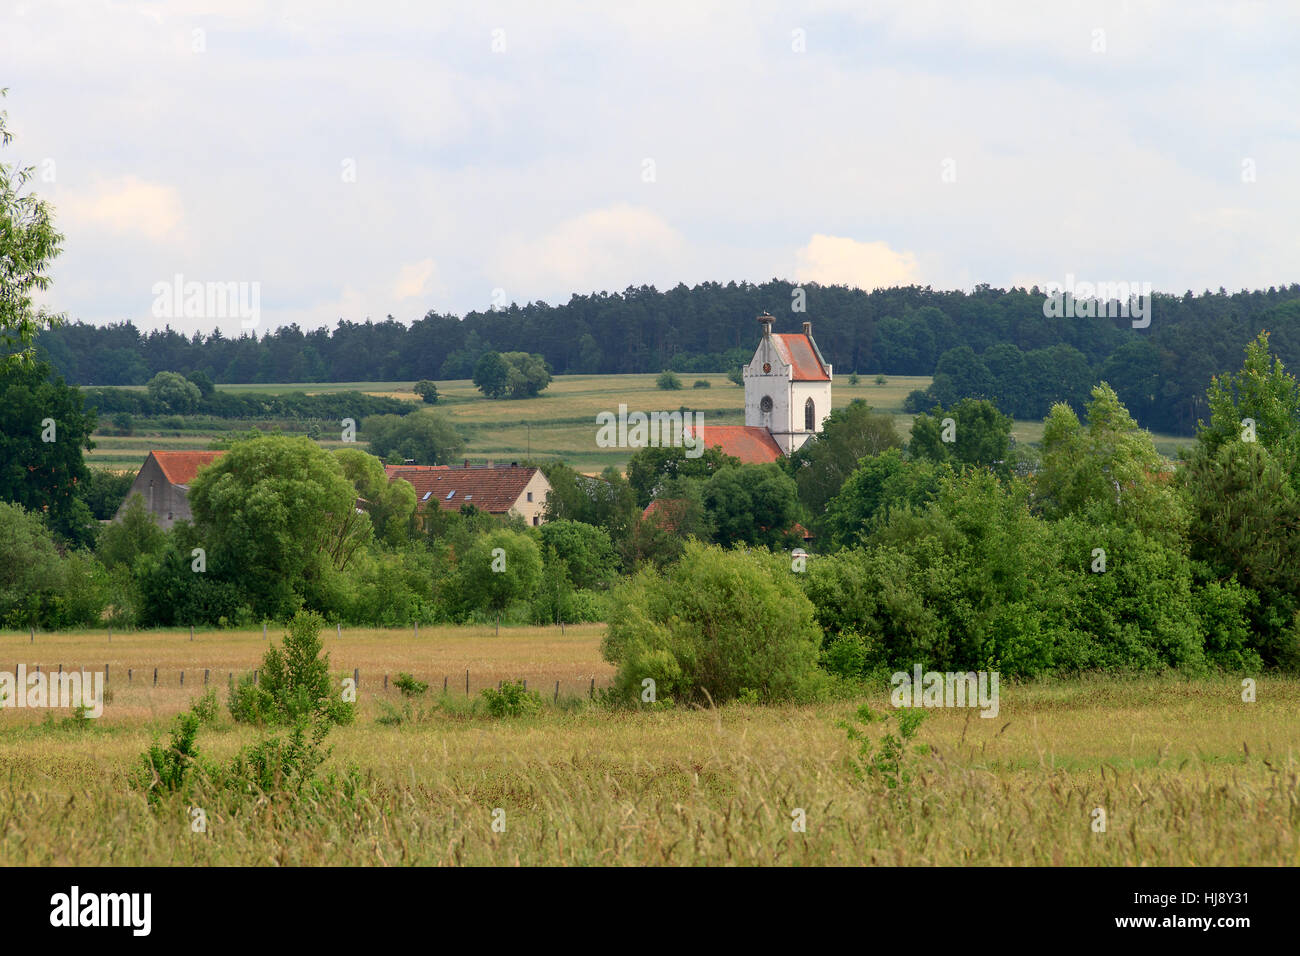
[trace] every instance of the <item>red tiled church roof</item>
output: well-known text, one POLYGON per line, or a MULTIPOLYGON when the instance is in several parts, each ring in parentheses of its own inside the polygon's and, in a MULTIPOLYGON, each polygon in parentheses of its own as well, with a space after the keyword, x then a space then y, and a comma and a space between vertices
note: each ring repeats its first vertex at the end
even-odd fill
POLYGON ((743 464, 758 464, 777 461, 783 456, 781 449, 767 429, 759 426, 705 425, 700 428, 700 436, 705 443, 706 448, 719 447, 723 453, 738 458, 743 464))
POLYGON ((793 381, 829 381, 830 377, 807 334, 790 333, 792 334, 773 334, 771 337, 782 360, 792 366, 793 381))
POLYGON ((457 511, 466 504, 493 514, 504 514, 515 504, 538 469, 532 467, 502 466, 464 468, 451 468, 447 466, 399 466, 385 465, 389 480, 403 479, 411 483, 416 492, 418 510, 423 511, 435 501, 442 510, 457 511))
POLYGON ((187 486, 192 482, 200 468, 211 463, 222 455, 224 451, 166 451, 154 450, 149 453, 155 459, 167 480, 173 485, 182 485, 187 486))

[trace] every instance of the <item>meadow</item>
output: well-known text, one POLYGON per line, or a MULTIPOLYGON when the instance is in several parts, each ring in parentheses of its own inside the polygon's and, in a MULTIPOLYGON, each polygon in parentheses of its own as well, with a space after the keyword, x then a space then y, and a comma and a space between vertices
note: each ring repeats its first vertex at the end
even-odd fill
MULTIPOLYGON (((530 459, 540 461, 560 459, 581 471, 594 474, 609 466, 624 468, 632 450, 595 446, 596 415, 604 410, 616 413, 621 402, 632 411, 674 410, 680 407, 705 413, 708 424, 743 424, 743 390, 719 373, 681 373, 684 389, 668 392, 655 386, 656 375, 559 375, 537 398, 488 400, 467 380, 438 381, 440 400, 436 407, 463 429, 467 439, 466 456, 476 462, 530 459), (697 379, 710 382, 709 388, 692 388, 697 379)), ((132 436, 118 434, 106 417, 93 437, 98 446, 85 457, 89 464, 112 470, 136 470, 151 449, 184 450, 205 449, 213 439, 231 431, 279 426, 288 432, 305 430, 305 422, 225 420, 185 416, 139 420, 132 436)), ((888 376, 885 384, 877 384, 872 376, 862 376, 857 385, 848 385, 847 376, 839 376, 833 385, 833 404, 837 409, 860 397, 878 410, 892 414, 901 437, 909 435, 913 416, 901 410, 907 394, 930 385, 929 376, 888 376)), ((351 383, 250 384, 216 386, 222 391, 276 393, 302 391, 311 394, 351 391, 418 402, 412 390, 414 382, 355 382, 351 383)), ((1012 433, 1016 442, 1036 444, 1042 440, 1042 421, 1016 421, 1012 433)), ((1168 457, 1190 439, 1155 434, 1157 448, 1168 457)), ((343 446, 326 428, 320 443, 329 448, 343 446)))
MULTIPOLYGON (((1244 703, 1237 677, 1097 677, 1003 685, 997 719, 960 709, 929 710, 904 760, 912 777, 896 788, 864 772, 843 725, 863 703, 881 713, 890 711, 886 687, 809 705, 614 710, 587 692, 610 674, 599 653, 601 625, 556 628, 445 628, 325 632, 334 672, 361 671, 358 720, 332 732, 326 771, 357 767, 364 792, 326 791, 295 804, 270 798, 209 814, 206 832, 193 832, 188 805, 166 800, 154 811, 128 784, 128 772, 201 688, 202 668, 212 668, 223 702, 226 671, 253 667, 266 645, 257 631, 115 633, 110 646, 105 632, 0 635, 0 667, 41 663, 43 668, 111 665, 111 698, 101 718, 85 726, 11 709, 0 710, 0 862, 11 864, 757 864, 1293 865, 1300 862, 1300 679, 1261 676, 1255 703, 1244 703), (478 687, 521 676, 544 692, 540 714, 492 719, 475 702, 478 687), (374 676, 409 670, 434 684, 416 704, 417 718, 392 726, 378 722, 403 699, 374 676), (481 675, 468 701, 455 676, 481 675), (448 695, 441 693, 441 673, 451 677, 448 695)), ((258 731, 232 723, 224 711, 199 737, 200 751, 223 759, 259 737, 258 731)), ((892 721, 866 729, 877 744, 892 721)))

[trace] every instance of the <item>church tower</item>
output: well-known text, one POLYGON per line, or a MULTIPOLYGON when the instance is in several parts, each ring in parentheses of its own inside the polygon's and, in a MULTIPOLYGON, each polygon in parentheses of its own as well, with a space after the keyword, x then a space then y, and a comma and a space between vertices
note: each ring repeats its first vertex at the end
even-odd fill
POLYGON ((831 410, 831 388, 832 368, 825 361, 812 336, 810 322, 804 322, 801 334, 773 334, 771 330, 774 317, 765 313, 757 318, 764 331, 752 361, 743 370, 746 426, 766 429, 786 456, 793 454, 814 434, 819 433, 831 410))

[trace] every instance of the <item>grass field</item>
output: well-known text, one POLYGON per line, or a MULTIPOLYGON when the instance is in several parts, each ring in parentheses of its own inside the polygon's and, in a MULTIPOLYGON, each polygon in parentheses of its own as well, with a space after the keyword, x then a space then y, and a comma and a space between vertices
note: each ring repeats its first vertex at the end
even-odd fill
MULTIPOLYGON (((705 413, 708 423, 743 424, 743 391, 721 374, 682 374, 685 389, 667 392, 655 386, 656 375, 574 375, 557 377, 538 398, 519 400, 486 400, 469 380, 439 381, 440 409, 463 429, 467 437, 466 456, 480 463, 488 460, 561 459, 582 471, 595 473, 610 465, 623 468, 632 450, 596 447, 596 415, 604 410, 616 413, 621 402, 631 411, 670 411, 682 408, 705 413), (690 387, 696 379, 711 382, 707 390, 690 387)), ((98 447, 87 456, 90 464, 115 470, 137 470, 151 449, 201 450, 222 433, 256 426, 266 428, 276 423, 245 421, 196 422, 188 418, 180 430, 144 422, 131 437, 116 435, 106 421, 94 437, 98 447)), ((845 376, 835 382, 832 393, 835 408, 861 397, 878 410, 893 413, 900 436, 908 436, 913 416, 902 412, 903 401, 911 391, 928 387, 930 377, 892 376, 881 386, 870 376, 863 376, 857 386, 849 386, 845 376)), ((296 390, 317 393, 353 390, 414 401, 413 381, 268 385, 221 385, 221 390, 283 393, 296 390)), ((1042 421, 1016 421, 1012 436, 1019 442, 1035 444, 1041 441, 1042 421)), ((1168 435, 1154 435, 1158 449, 1167 456, 1191 440, 1168 435)), ((342 446, 326 431, 322 446, 342 446)), ((306 427, 301 423, 280 423, 286 431, 306 427)))
MULTIPOLYGON (((211 810, 206 833, 192 833, 187 805, 165 801, 156 812, 127 784, 128 769, 200 688, 191 675, 253 666, 264 645, 258 632, 114 634, 111 649, 104 632, 58 635, 0 634, 0 664, 112 666, 111 698, 102 717, 87 728, 39 725, 30 711, 0 710, 0 861, 10 864, 806 864, 1294 865, 1300 861, 1300 680, 1262 677, 1256 703, 1242 703, 1236 678, 1091 679, 1003 686, 997 720, 954 709, 929 711, 916 738, 929 752, 911 755, 912 782, 895 790, 853 772, 853 747, 838 722, 854 714, 860 699, 803 706, 613 711, 585 700, 590 677, 608 678, 598 653, 599 625, 567 630, 442 628, 425 631, 349 631, 324 637, 336 672, 362 670, 357 722, 332 732, 328 770, 354 765, 365 778, 364 795, 324 794, 294 805, 276 799, 211 810), (470 709, 454 677, 467 666, 488 685, 495 678, 528 676, 546 691, 541 715, 496 720, 470 709), (421 721, 386 727, 374 719, 399 698, 370 675, 402 670, 433 678, 450 671, 451 693, 421 721), (791 830, 796 809, 806 814, 806 833, 791 830), (495 809, 504 810, 505 832, 491 830, 495 809), (1093 829, 1098 806, 1106 811, 1105 832, 1093 829), (555 679, 563 682, 560 706, 551 706, 555 679), (139 668, 130 687, 124 681, 127 667, 139 668)), ((198 738, 202 753, 224 759, 259 736, 223 717, 198 738)), ((879 712, 889 709, 884 689, 868 700, 879 712)), ((443 700, 439 680, 429 700, 443 700)))

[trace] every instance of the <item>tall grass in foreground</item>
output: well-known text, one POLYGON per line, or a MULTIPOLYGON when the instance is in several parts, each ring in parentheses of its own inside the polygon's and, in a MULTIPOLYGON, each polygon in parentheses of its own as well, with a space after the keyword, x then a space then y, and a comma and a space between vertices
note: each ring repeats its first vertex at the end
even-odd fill
MULTIPOLYGON (((360 792, 308 792, 296 803, 281 796, 234 802, 214 791, 161 802, 154 812, 125 780, 139 753, 171 718, 147 726, 31 727, 0 735, 0 861, 12 864, 375 864, 846 864, 1293 865, 1300 862, 1300 680, 1261 679, 1259 702, 1243 704, 1233 678, 1059 681, 1003 688, 1000 718, 986 721, 968 712, 931 710, 909 743, 907 785, 891 788, 854 765, 861 748, 838 724, 855 713, 858 701, 782 707, 729 706, 714 710, 612 711, 590 704, 551 707, 527 717, 493 719, 480 709, 448 708, 418 722, 380 724, 378 702, 363 705, 356 724, 335 730, 326 770, 360 770, 360 792), (207 810, 207 832, 192 833, 189 807, 196 804, 207 810), (1094 830, 1097 807, 1106 810, 1105 832, 1094 830), (806 833, 792 830, 799 809, 806 815, 806 833)), ((250 730, 221 721, 200 739, 210 756, 226 759, 254 739, 250 730)), ((883 693, 868 700, 877 712, 889 708, 883 693)), ((865 728, 879 744, 884 727, 865 728)))

